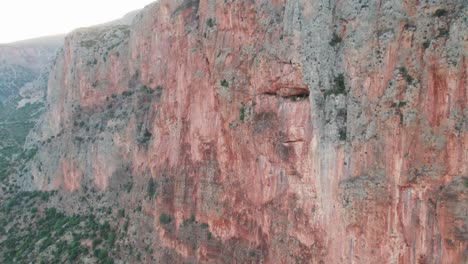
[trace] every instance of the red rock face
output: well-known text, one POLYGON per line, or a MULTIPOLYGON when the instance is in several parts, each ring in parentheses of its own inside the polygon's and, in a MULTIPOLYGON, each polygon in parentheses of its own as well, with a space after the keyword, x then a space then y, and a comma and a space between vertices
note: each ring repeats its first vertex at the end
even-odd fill
MULTIPOLYGON (((208 223, 210 232, 227 246, 225 251, 202 243, 196 250, 155 221, 160 246, 174 251, 183 259, 194 255, 199 262, 221 263, 227 259, 234 263, 464 263, 467 255, 467 156, 466 95, 467 85, 466 40, 450 30, 450 36, 436 36, 425 49, 418 26, 428 17, 418 16, 413 9, 430 10, 431 6, 415 3, 398 6, 409 15, 395 18, 391 28, 383 30, 373 16, 382 10, 372 4, 364 17, 339 20, 335 11, 317 11, 320 3, 273 1, 161 1, 145 9, 130 29, 105 29, 122 37, 111 40, 102 32, 76 32, 67 38, 64 51, 49 82, 49 110, 45 118, 49 125, 41 130, 42 141, 54 135, 59 142, 43 146, 39 159, 46 168, 41 172, 33 169, 34 185, 52 189, 58 185, 48 185, 44 173, 57 171, 63 181, 53 181, 69 191, 79 190, 81 179, 88 178, 101 190, 105 190, 114 173, 123 162, 131 164, 136 181, 146 181, 148 174, 161 183, 160 194, 146 210, 157 217, 162 211, 174 216, 176 228, 193 213, 199 222, 208 223), (94 115, 104 127, 100 130, 75 128, 84 115, 92 125, 94 115), (117 108, 129 111, 123 120, 99 114, 117 108), (119 95, 124 91, 138 91, 143 85, 154 91, 148 96, 119 95), (87 39, 103 37, 107 43, 86 47, 87 39), (341 42, 331 45, 333 25, 340 36, 341 42), (58 163, 47 155, 57 150, 64 158, 58 163), (339 73, 343 73, 346 92, 340 92, 339 73), (329 19, 314 27, 308 27, 327 14, 329 19), (320 37, 320 24, 326 29, 320 37), (250 250, 254 255, 241 255, 250 250)), ((454 2, 449 4, 451 17, 436 18, 441 26, 460 25, 460 13, 466 12, 454 2)), ((336 5, 336 11, 346 17, 349 6, 343 3, 336 5)))

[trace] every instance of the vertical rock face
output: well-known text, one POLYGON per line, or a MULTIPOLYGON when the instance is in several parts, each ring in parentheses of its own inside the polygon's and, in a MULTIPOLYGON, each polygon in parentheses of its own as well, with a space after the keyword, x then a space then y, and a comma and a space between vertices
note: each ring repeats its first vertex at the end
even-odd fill
POLYGON ((151 177, 159 185, 157 198, 143 203, 148 215, 170 215, 173 220, 171 228, 154 219, 155 256, 162 257, 161 248, 173 252, 173 262, 188 260, 204 263, 460 263, 467 260, 468 161, 466 4, 462 1, 266 1, 162 0, 145 8, 130 26, 118 25, 78 30, 68 36, 49 79, 47 111, 31 137, 29 145, 39 150, 29 166, 31 176, 19 178, 25 188, 64 189, 70 192, 84 192, 89 186, 104 192, 114 182, 130 180, 146 185, 151 177), (195 246, 183 236, 183 222, 192 216, 207 225, 216 242, 202 241, 195 246), (127 179, 120 175, 122 168, 128 168, 127 179))

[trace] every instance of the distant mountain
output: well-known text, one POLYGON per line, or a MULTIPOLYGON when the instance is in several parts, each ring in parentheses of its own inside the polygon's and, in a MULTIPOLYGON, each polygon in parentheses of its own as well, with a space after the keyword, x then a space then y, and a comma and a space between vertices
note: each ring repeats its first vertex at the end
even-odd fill
POLYGON ((141 12, 141 9, 140 9, 129 12, 122 17, 123 18, 118 19, 108 22, 101 24, 96 25, 95 27, 98 26, 104 26, 123 25, 130 25, 135 17, 135 16, 141 12))
POLYGON ((50 61, 55 55, 58 48, 63 45, 64 35, 59 35, 55 36, 51 36, 5 44, 0 44, 0 101, 4 101, 9 97, 17 95, 22 87, 38 78, 42 70, 50 61))
POLYGON ((48 77, 53 60, 59 47, 63 46, 64 35, 57 35, 27 40, 6 44, 0 45, 0 179, 6 177, 10 164, 22 151, 25 140, 31 128, 35 125, 43 110, 48 77))

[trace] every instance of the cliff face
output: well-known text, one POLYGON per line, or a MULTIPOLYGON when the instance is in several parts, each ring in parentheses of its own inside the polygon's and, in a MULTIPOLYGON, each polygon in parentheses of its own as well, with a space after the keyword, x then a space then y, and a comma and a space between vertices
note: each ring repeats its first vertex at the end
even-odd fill
POLYGON ((231 263, 462 263, 467 260, 468 161, 466 4, 462 1, 232 1, 196 0, 174 1, 162 0, 145 8, 130 26, 121 25, 78 30, 68 36, 49 79, 46 113, 29 140, 29 147, 39 151, 28 166, 31 175, 19 179, 23 187, 44 190, 61 189, 74 194, 102 193, 113 197, 115 203, 130 211, 140 204, 145 215, 155 217, 149 226, 154 258, 161 261, 231 263), (145 191, 150 183, 155 189, 154 199, 145 198, 145 191), (118 191, 131 183, 128 193, 118 191), (205 224, 201 228, 193 226, 194 221, 205 224))

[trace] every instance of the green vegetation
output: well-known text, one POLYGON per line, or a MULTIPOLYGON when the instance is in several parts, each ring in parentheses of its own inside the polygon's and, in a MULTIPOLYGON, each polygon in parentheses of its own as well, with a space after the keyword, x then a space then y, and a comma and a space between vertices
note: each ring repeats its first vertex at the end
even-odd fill
POLYGON ((181 224, 181 226, 188 226, 192 224, 197 223, 195 219, 195 215, 193 214, 190 215, 192 216, 188 219, 184 219, 184 220, 181 224))
POLYGON ((20 65, 15 65, 13 64, 0 68, 0 101, 6 99, 7 97, 17 95, 20 88, 24 86, 25 84, 30 82, 34 80, 37 75, 30 69, 20 65))
POLYGON ((445 28, 439 28, 438 30, 439 32, 437 36, 436 37, 436 38, 448 36, 449 34, 449 30, 445 28))
POLYGON ((141 87, 140 85, 140 91, 147 94, 151 94, 155 91, 154 90, 150 88, 146 85, 142 85, 141 87))
POLYGON ((168 224, 172 221, 172 217, 169 215, 165 213, 161 213, 159 217, 159 222, 164 225, 168 224))
POLYGON ((407 102, 405 101, 396 101, 392 103, 392 107, 403 107, 407 105, 407 102))
POLYGON ((148 182, 147 189, 147 196, 151 199, 155 198, 157 195, 157 190, 159 186, 157 182, 151 177, 150 178, 148 182))
POLYGON ((66 263, 73 262, 86 256, 90 258, 95 257, 98 263, 114 263, 108 252, 113 250, 117 235, 117 231, 107 221, 103 221, 91 214, 87 215, 68 215, 52 207, 44 207, 50 198, 55 196, 57 192, 45 192, 36 191, 32 192, 21 192, 6 198, 2 203, 0 209, 0 237, 5 238, 0 241, 0 263, 29 263, 33 260, 39 263, 66 263), (86 245, 85 240, 92 241, 92 245, 86 245))
POLYGON ((376 32, 378 37, 384 36, 384 35, 388 33, 389 34, 393 34, 395 33, 393 28, 383 28, 385 29, 381 29, 376 32))
POLYGON ((347 137, 347 133, 346 128, 340 128, 338 131, 339 135, 339 139, 342 141, 345 141, 347 137))
POLYGON ((417 29, 416 25, 415 25, 411 23, 405 23, 404 28, 403 26, 404 30, 415 30, 417 29))
POLYGON ((342 38, 335 32, 333 32, 332 38, 329 43, 331 47, 332 46, 333 47, 337 45, 342 42, 342 38))
POLYGON ((119 209, 118 212, 118 217, 122 218, 125 217, 125 209, 121 208, 123 209, 119 209))
POLYGON ((224 79, 225 80, 222 80, 220 84, 221 84, 221 86, 228 88, 229 86, 229 85, 228 81, 224 79))
POLYGON ((207 19, 206 23, 208 27, 212 28, 214 26, 214 22, 212 18, 208 18, 210 19, 207 19))
POLYGON ((151 139, 152 135, 153 134, 149 132, 148 129, 145 129, 145 131, 143 135, 137 139, 137 142, 140 144, 147 145, 151 139))
POLYGON ((5 180, 8 176, 11 169, 11 165, 16 162, 23 164, 33 158, 37 154, 37 149, 22 150, 25 142, 26 138, 30 131, 34 126, 37 119, 43 112, 44 104, 42 103, 26 103, 23 107, 17 108, 19 102, 21 98, 17 96, 16 98, 8 100, 2 104, 0 102, 0 182, 5 180))
POLYGON ((438 9, 434 12, 433 16, 438 17, 446 16, 447 15, 447 11, 444 9, 438 9))
POLYGON ((337 95, 342 94, 346 95, 347 93, 345 86, 344 76, 343 74, 339 74, 334 80, 334 84, 333 88, 326 91, 325 92, 324 94, 325 98, 331 95, 337 95))
POLYGON ((133 95, 134 92, 132 91, 123 91, 122 94, 122 96, 127 97, 133 95))
POLYGON ((192 212, 190 219, 190 222, 193 222, 191 223, 195 222, 195 216, 192 212))
POLYGON ((239 111, 239 120, 241 121, 245 121, 245 107, 246 106, 242 105, 239 111))
POLYGON ((123 186, 125 191, 128 193, 130 193, 133 188, 133 181, 131 181, 127 183, 123 186))
POLYGON ((430 47, 431 41, 430 40, 426 40, 423 44, 423 47, 426 49, 430 47))
POLYGON ((399 70, 400 73, 409 85, 410 84, 413 82, 413 77, 410 75, 405 67, 400 67, 399 70))

